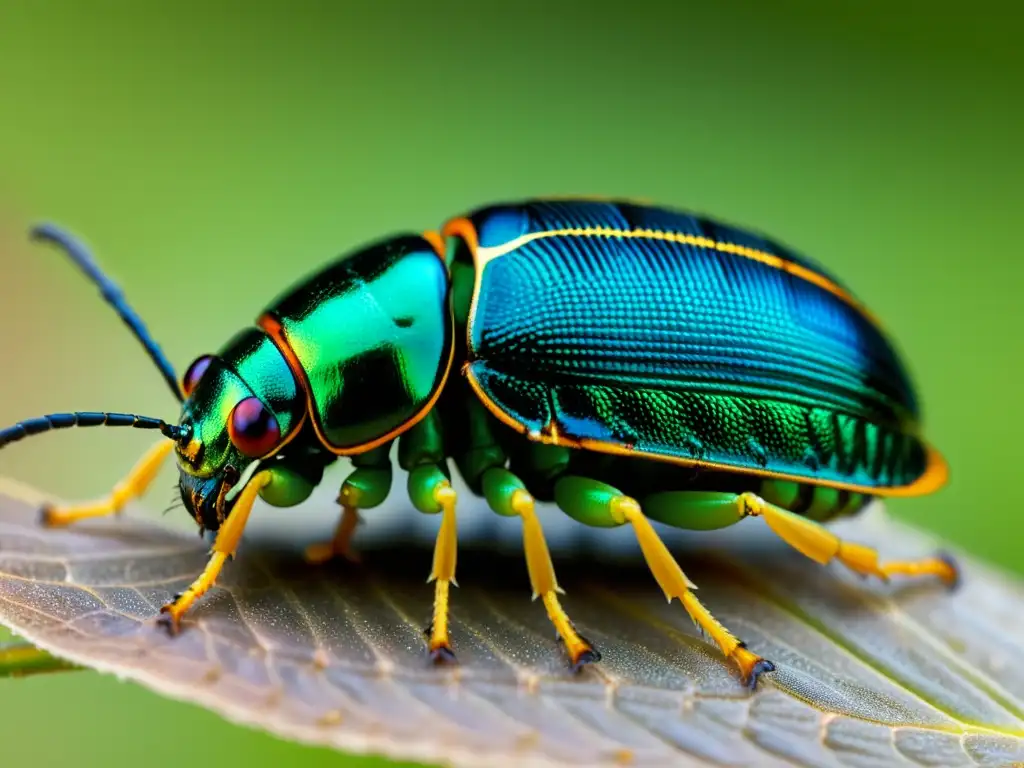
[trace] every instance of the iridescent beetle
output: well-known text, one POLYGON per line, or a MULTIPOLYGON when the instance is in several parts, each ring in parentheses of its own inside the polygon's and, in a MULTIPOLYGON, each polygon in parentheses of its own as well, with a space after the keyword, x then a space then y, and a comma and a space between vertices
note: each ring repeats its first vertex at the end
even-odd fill
POLYGON ((668 599, 676 598, 751 684, 774 665, 749 650, 698 601, 685 575, 648 520, 705 531, 759 516, 785 541, 820 564, 836 559, 863 576, 934 575, 953 585, 958 575, 950 558, 940 555, 915 561, 880 563, 875 550, 836 538, 821 523, 860 510, 872 496, 914 496, 938 490, 948 477, 944 460, 921 439, 918 405, 907 373, 876 320, 842 284, 819 267, 768 239, 685 213, 619 201, 542 200, 485 207, 434 232, 393 237, 343 257, 283 295, 216 355, 197 358, 181 381, 117 289, 72 237, 48 225, 34 234, 61 245, 98 286, 143 345, 183 404, 178 424, 126 414, 64 413, 28 420, 0 432, 0 445, 54 428, 106 425, 159 429, 165 436, 104 501, 42 511, 50 526, 113 513, 144 491, 173 446, 178 457, 181 499, 202 529, 218 531, 209 564, 191 586, 161 610, 171 629, 212 584, 236 547, 257 496, 278 507, 304 502, 337 456, 350 456, 353 466, 337 498, 344 510, 333 541, 309 547, 310 560, 346 554, 360 511, 382 504, 392 485, 392 442, 416 510, 441 516, 431 575, 436 591, 427 649, 435 660, 453 660, 449 637, 449 591, 456 567, 456 501, 447 461, 498 515, 521 517, 528 573, 575 669, 601 658, 560 606, 558 585, 534 502, 551 501, 576 520, 595 527, 632 526, 651 572, 668 599))

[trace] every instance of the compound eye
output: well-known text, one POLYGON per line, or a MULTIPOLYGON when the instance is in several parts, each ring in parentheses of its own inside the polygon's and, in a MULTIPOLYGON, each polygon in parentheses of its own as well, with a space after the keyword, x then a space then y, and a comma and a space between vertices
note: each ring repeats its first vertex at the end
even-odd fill
POLYGON ((184 375, 182 385, 184 396, 189 397, 195 389, 204 374, 208 368, 213 359, 213 355, 204 355, 197 358, 189 367, 184 375))
POLYGON ((275 417, 258 397, 249 397, 240 401, 232 411, 228 424, 228 430, 231 441, 242 454, 249 458, 259 458, 267 455, 278 445, 281 436, 279 425, 275 417))

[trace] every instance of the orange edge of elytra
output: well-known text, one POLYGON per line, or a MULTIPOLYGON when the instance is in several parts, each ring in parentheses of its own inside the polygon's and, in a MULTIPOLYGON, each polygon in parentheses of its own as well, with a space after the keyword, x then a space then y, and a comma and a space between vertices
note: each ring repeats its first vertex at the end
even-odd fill
POLYGON ((444 238, 441 234, 433 230, 428 230, 423 232, 421 236, 430 244, 434 251, 443 262, 445 259, 445 254, 446 250, 444 238))
POLYGON ((482 280, 483 266, 480 262, 479 255, 479 239, 475 224, 468 218, 463 216, 450 219, 443 224, 440 235, 445 238, 452 237, 461 237, 466 244, 473 261, 475 274, 473 291, 466 323, 466 346, 468 358, 472 360, 475 353, 472 338, 472 333, 482 280))
POLYGON ((479 240, 475 225, 468 217, 458 217, 447 220, 440 231, 443 238, 452 237, 461 237, 466 243, 475 261, 479 247, 479 240))
POLYGON ((489 412, 502 423, 523 434, 535 442, 571 448, 591 450, 608 454, 644 458, 689 467, 697 467, 833 488, 871 496, 888 497, 910 497, 927 495, 941 488, 948 481, 948 465, 940 453, 931 446, 926 446, 927 462, 925 472, 910 485, 893 487, 877 487, 821 480, 815 478, 760 469, 741 468, 716 462, 670 456, 643 451, 608 442, 589 439, 573 439, 557 431, 548 435, 541 433, 538 440, 530 437, 530 430, 497 405, 484 391, 469 363, 463 367, 463 373, 472 389, 489 412))
POLYGON ((454 359, 454 318, 450 317, 449 352, 445 370, 438 385, 425 405, 410 418, 381 437, 360 445, 341 448, 332 444, 325 436, 317 417, 307 376, 300 362, 284 336, 283 328, 279 320, 268 312, 257 319, 257 324, 271 339, 278 348, 305 394, 308 415, 317 437, 325 449, 336 455, 347 456, 366 452, 386 443, 413 426, 425 417, 435 405, 441 394, 447 381, 454 359))

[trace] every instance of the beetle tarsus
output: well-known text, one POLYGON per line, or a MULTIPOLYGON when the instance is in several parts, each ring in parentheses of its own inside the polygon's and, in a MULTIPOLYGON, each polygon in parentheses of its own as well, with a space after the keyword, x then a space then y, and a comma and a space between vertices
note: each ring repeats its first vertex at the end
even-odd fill
POLYGON ((949 576, 942 578, 950 591, 954 591, 958 590, 962 583, 962 572, 957 559, 953 554, 945 550, 941 550, 934 555, 935 559, 947 565, 950 571, 949 576))
POLYGON ((774 663, 750 651, 745 642, 739 640, 728 655, 739 669, 741 678, 745 686, 752 691, 756 689, 759 677, 763 674, 774 671, 775 667, 774 663))
POLYGON ((773 662, 763 659, 761 659, 755 663, 751 669, 745 676, 744 683, 748 689, 752 691, 756 690, 759 679, 762 674, 774 672, 776 668, 773 662))
POLYGON ((196 591, 191 587, 181 592, 175 593, 170 601, 161 607, 160 614, 157 618, 157 624, 167 630, 168 634, 172 636, 177 635, 181 629, 181 620, 197 597, 196 591))
POLYGON ((323 565, 339 558, 353 564, 360 564, 362 560, 360 554, 352 548, 339 549, 330 542, 319 542, 309 545, 304 551, 304 560, 311 565, 323 565))
POLYGON ((888 583, 894 575, 911 577, 934 576, 954 588, 959 582, 959 570, 954 559, 947 553, 941 552, 929 557, 917 559, 882 561, 876 548, 843 539, 820 523, 770 502, 749 491, 737 496, 736 501, 745 516, 762 517, 777 536, 806 556, 823 565, 835 560, 863 577, 875 577, 888 583))
POLYGON ((580 672, 586 665, 599 663, 602 658, 601 653, 596 649, 591 641, 577 632, 573 623, 569 621, 566 626, 571 635, 571 642, 567 643, 561 632, 556 630, 556 641, 564 648, 569 657, 569 667, 574 674, 580 672))
POLYGON ((48 528, 62 527, 62 522, 54 514, 55 509, 53 505, 47 503, 40 506, 38 513, 38 522, 40 526, 48 528))
POLYGON ((570 669, 573 674, 579 674, 587 666, 591 664, 595 664, 600 662, 602 657, 599 651, 591 645, 588 649, 582 651, 576 658, 571 660, 570 669))
POLYGON ((576 674, 589 664, 597 664, 601 659, 601 653, 590 640, 580 634, 561 608, 553 594, 546 595, 545 603, 552 602, 556 605, 559 613, 549 609, 549 614, 556 626, 555 639, 565 650, 569 658, 569 669, 576 674))
POLYGON ((452 664, 458 662, 453 651, 448 645, 445 644, 429 648, 428 656, 431 662, 436 665, 452 664))
POLYGON ((343 513, 331 540, 312 544, 307 547, 304 552, 304 559, 309 563, 315 565, 324 564, 338 557, 342 558, 353 564, 358 564, 362 561, 359 554, 353 547, 352 540, 360 520, 357 509, 351 505, 343 504, 343 513))
POLYGON ((39 513, 39 521, 42 526, 48 528, 64 528, 84 519, 110 516, 120 514, 121 510, 120 505, 113 505, 109 501, 92 504, 69 507, 63 507, 47 503, 41 506, 39 513))
POLYGON ((160 615, 156 619, 157 626, 163 628, 172 637, 180 633, 181 627, 180 622, 180 618, 172 611, 174 603, 162 606, 160 615))

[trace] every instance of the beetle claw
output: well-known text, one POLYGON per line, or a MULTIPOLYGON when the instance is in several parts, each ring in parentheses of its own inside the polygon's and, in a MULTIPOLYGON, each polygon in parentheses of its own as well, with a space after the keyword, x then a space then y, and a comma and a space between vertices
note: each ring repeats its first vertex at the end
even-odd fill
POLYGON ((774 663, 765 659, 762 659, 756 662, 748 674, 746 680, 744 681, 747 688, 752 691, 756 690, 759 679, 762 674, 776 671, 774 663))
POLYGON ((46 503, 46 504, 41 505, 38 511, 38 523, 43 527, 55 527, 53 515, 54 507, 50 504, 46 503))
POLYGON ((161 613, 156 620, 157 625, 165 629, 170 636, 176 636, 180 631, 180 621, 177 616, 173 613, 173 603, 161 607, 161 613))
POLYGON ((951 572, 951 578, 944 579, 950 591, 956 591, 962 585, 962 571, 955 557, 947 551, 942 550, 935 554, 936 559, 946 564, 949 568, 951 572))
POLYGON ((571 673, 578 674, 587 666, 591 664, 595 664, 600 662, 602 657, 599 651, 592 647, 579 654, 578 658, 575 659, 571 665, 571 673))
POLYGON ((456 657, 451 648, 447 645, 441 645, 429 649, 429 658, 432 663, 436 665, 449 664, 456 663, 456 657))

